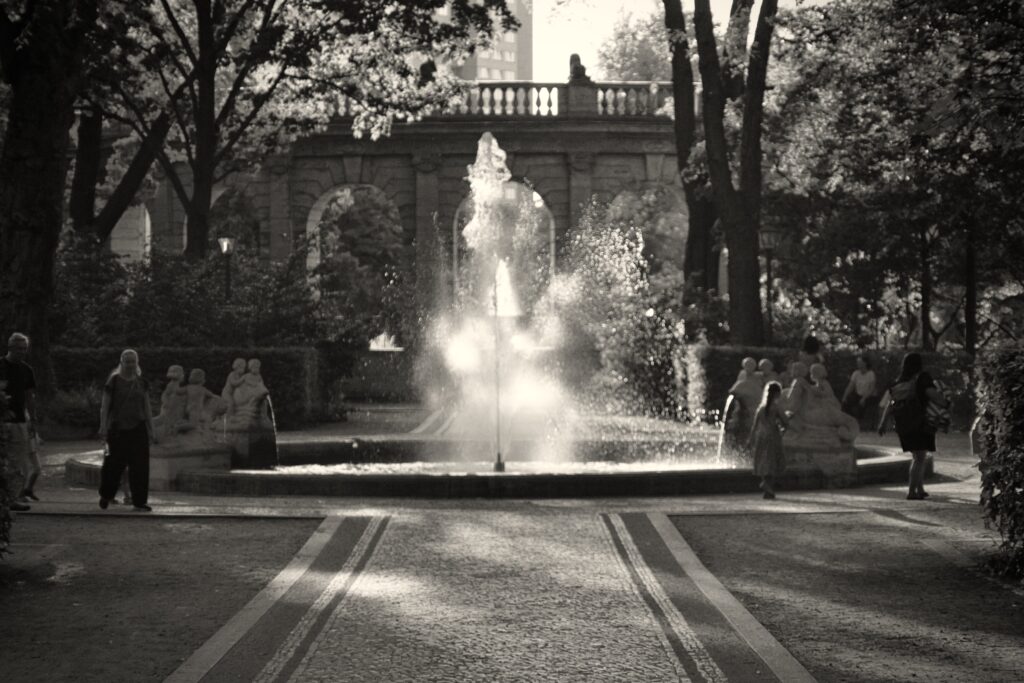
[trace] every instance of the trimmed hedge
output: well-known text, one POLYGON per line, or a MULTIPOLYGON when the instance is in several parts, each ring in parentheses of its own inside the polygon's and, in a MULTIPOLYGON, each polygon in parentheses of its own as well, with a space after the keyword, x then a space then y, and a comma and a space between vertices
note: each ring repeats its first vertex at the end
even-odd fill
MULTIPOLYGON (((723 408, 729 389, 734 383, 744 357, 751 356, 758 360, 766 358, 772 361, 777 372, 781 372, 797 359, 797 351, 788 349, 755 347, 695 345, 687 348, 685 361, 686 371, 686 405, 691 419, 705 420, 717 415, 723 408)), ((955 356, 936 353, 922 353, 924 365, 935 379, 943 381, 948 388, 952 402, 953 428, 963 430, 969 429, 974 414, 974 397, 971 388, 971 357, 963 353, 955 356)), ((863 351, 851 349, 828 350, 825 358, 829 380, 838 398, 842 397, 850 376, 856 368, 856 359, 863 351)), ((879 394, 897 378, 902 359, 906 352, 902 350, 867 351, 877 377, 879 394)))
POLYGON ((987 516, 999 530, 1002 540, 1000 551, 992 564, 999 573, 1024 579, 1024 347, 987 354, 978 364, 980 411, 983 416, 979 426, 984 446, 981 450, 979 466, 981 473, 981 503, 987 516))
MULTIPOLYGON (((318 358, 315 349, 302 347, 262 348, 216 348, 136 347, 145 378, 150 382, 154 412, 159 410, 161 392, 166 384, 166 370, 172 364, 182 365, 186 378, 192 368, 202 368, 206 373, 206 387, 216 394, 220 393, 235 358, 258 358, 261 362, 261 374, 272 398, 278 428, 290 429, 313 423, 321 417, 323 401, 318 375, 318 358)), ((101 386, 118 362, 122 348, 77 348, 55 347, 50 350, 58 389, 81 390, 91 386, 101 386)))
POLYGON ((415 354, 409 351, 359 351, 355 354, 348 372, 334 375, 342 393, 348 398, 360 400, 404 402, 415 401, 419 398, 414 382, 416 361, 415 354))

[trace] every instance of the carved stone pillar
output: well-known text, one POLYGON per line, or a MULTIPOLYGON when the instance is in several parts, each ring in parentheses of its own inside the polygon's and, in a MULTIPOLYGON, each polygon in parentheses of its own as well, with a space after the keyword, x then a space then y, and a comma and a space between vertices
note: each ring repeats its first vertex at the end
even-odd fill
POLYGON ((269 240, 267 244, 267 254, 272 261, 283 260, 289 257, 294 247, 294 235, 290 212, 290 187, 289 178, 290 160, 285 157, 274 157, 267 166, 268 172, 269 208, 269 240))
POLYGON ((575 152, 569 154, 569 173, 570 227, 577 226, 584 209, 589 203, 592 195, 593 171, 595 160, 594 154, 589 152, 575 152))
POLYGON ((420 310, 430 310, 437 302, 436 297, 443 291, 442 280, 442 269, 439 260, 439 247, 435 224, 440 206, 440 199, 438 171, 443 161, 440 153, 430 152, 415 155, 411 161, 416 174, 415 234, 416 288, 420 310))

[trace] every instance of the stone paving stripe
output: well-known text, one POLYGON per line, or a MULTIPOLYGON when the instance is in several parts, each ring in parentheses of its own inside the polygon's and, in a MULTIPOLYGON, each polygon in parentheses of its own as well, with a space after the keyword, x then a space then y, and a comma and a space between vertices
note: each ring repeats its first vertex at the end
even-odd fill
POLYGON ((169 676, 165 679, 165 683, 182 683, 200 681, 224 656, 307 571, 341 525, 343 517, 326 517, 283 570, 169 676))
POLYGON ((219 681, 252 681, 279 650, 291 632, 327 587, 337 572, 341 571, 374 518, 366 517, 345 517, 328 542, 302 576, 220 660, 203 678, 204 683, 219 681))
POLYGON ((271 681, 287 681, 303 661, 310 648, 322 634, 325 622, 329 619, 335 608, 344 598, 374 553, 387 526, 389 517, 374 517, 369 524, 343 566, 333 577, 327 587, 308 610, 289 635, 285 642, 256 678, 252 679, 255 683, 267 683, 271 681))
POLYGON ((663 630, 690 678, 716 683, 727 681, 725 675, 710 656, 686 620, 673 604, 655 578, 629 534, 619 515, 603 515, 605 523, 613 534, 613 543, 634 582, 639 589, 644 602, 663 630))
POLYGON ((815 683, 815 679, 798 660, 789 653, 720 582, 703 564, 676 528, 664 513, 647 513, 648 518, 679 565, 707 598, 715 605, 736 631, 758 655, 779 679, 787 683, 815 683))
POLYGON ((628 533, 636 545, 657 581, 680 613, 686 615, 688 622, 714 662, 718 664, 728 681, 745 683, 778 681, 771 670, 739 635, 716 607, 699 589, 690 577, 685 574, 646 515, 642 513, 623 513, 621 517, 628 533))

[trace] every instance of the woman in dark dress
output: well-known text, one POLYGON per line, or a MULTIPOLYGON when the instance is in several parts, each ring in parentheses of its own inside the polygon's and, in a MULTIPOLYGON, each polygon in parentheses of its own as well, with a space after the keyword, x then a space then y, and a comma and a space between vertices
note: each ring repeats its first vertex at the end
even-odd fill
POLYGON ((923 487, 927 453, 935 451, 935 430, 929 426, 925 414, 927 403, 931 401, 943 406, 948 405, 945 397, 939 392, 931 375, 924 370, 921 356, 915 352, 904 355, 899 379, 888 390, 882 402, 885 407, 879 421, 878 432, 880 436, 885 434, 890 414, 895 418, 896 428, 902 450, 912 454, 912 462, 910 467, 908 499, 915 500, 927 498, 928 494, 923 487))
POLYGON ((116 495, 122 475, 127 467, 134 509, 138 511, 151 511, 148 504, 149 446, 151 441, 156 442, 147 384, 141 375, 137 353, 130 349, 122 352, 118 368, 109 376, 104 387, 101 405, 100 436, 106 439, 108 452, 102 463, 99 506, 105 510, 116 495))

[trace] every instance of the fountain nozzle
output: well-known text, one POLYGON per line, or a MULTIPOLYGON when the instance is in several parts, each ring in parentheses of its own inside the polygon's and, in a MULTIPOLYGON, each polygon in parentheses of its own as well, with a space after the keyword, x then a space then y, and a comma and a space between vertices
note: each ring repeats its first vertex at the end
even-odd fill
POLYGON ((505 472, 505 464, 502 460, 500 450, 497 454, 497 458, 494 464, 494 472, 505 472))

